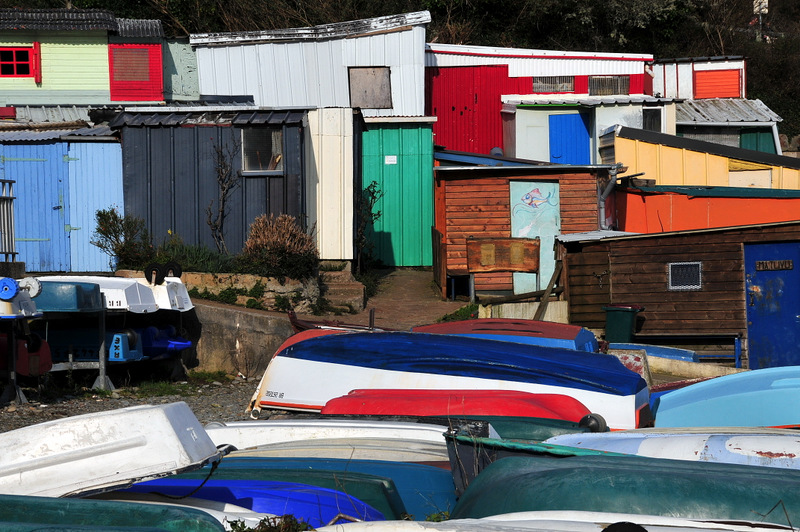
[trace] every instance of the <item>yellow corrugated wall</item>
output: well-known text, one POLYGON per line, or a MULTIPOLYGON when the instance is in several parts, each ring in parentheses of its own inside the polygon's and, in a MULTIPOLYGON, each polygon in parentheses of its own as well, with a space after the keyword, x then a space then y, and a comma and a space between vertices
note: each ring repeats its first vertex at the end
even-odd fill
MULTIPOLYGON (((726 157, 617 137, 614 142, 616 160, 628 168, 627 174, 644 172, 643 179, 654 179, 657 185, 688 186, 730 186, 730 159, 726 157)), ((772 188, 792 190, 800 189, 800 170, 779 166, 761 165, 772 170, 772 188)))

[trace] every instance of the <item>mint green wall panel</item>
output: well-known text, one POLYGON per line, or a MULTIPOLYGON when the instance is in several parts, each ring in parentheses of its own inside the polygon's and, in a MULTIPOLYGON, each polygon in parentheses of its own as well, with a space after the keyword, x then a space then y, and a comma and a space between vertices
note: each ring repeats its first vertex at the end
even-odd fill
POLYGON ((431 124, 373 124, 362 134, 362 189, 366 189, 374 180, 383 195, 374 209, 381 212, 369 239, 374 244, 373 257, 390 266, 432 266, 431 229, 433 222, 433 142, 431 124))
POLYGON ((771 128, 743 128, 740 137, 740 147, 746 149, 775 154, 777 153, 775 145, 773 133, 771 128))

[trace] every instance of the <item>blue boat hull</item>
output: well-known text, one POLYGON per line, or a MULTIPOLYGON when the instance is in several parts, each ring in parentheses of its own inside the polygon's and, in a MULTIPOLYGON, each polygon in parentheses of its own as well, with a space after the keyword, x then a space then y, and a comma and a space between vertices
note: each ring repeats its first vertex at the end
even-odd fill
POLYGON ((385 520, 384 516, 372 507, 344 493, 334 490, 290 482, 247 480, 224 480, 180 479, 168 477, 136 484, 122 491, 142 493, 158 493, 172 497, 187 496, 233 504, 246 508, 255 512, 280 516, 291 515, 317 528, 335 522, 348 522, 336 516, 342 514, 360 520, 368 521, 385 520))
POLYGON ((768 368, 727 375, 689 385, 662 395, 654 403, 656 427, 713 427, 730 426, 753 427, 784 427, 800 426, 800 373, 800 365, 787 367, 768 368))
POLYGON ((570 395, 594 412, 604 416, 612 428, 632 428, 639 425, 636 418, 646 406, 649 413, 647 384, 640 375, 626 368, 617 358, 603 354, 450 335, 394 332, 343 333, 320 336, 302 336, 315 331, 307 331, 293 336, 275 355, 266 371, 251 405, 255 411, 262 407, 318 411, 331 399, 342 396, 357 388, 388 389, 499 389, 570 395))

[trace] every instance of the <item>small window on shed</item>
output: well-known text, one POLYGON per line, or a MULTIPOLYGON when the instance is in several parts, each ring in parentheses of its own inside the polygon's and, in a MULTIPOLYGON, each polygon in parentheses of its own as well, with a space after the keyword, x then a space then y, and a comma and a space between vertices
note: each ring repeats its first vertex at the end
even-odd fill
POLYGON ((668 264, 669 290, 700 290, 702 287, 702 270, 700 262, 677 262, 668 264))
POLYGON ((392 109, 391 81, 390 67, 349 67, 350 98, 351 107, 366 109, 392 109))
POLYGON ((643 129, 647 131, 661 132, 661 122, 662 112, 660 108, 644 108, 642 112, 643 122, 643 129))
POLYGON ((544 76, 542 77, 533 77, 533 93, 556 93, 565 92, 570 93, 574 92, 575 79, 574 76, 544 76))
POLYGON ((626 75, 624 76, 589 76, 589 95, 596 95, 600 96, 607 95, 628 95, 630 92, 630 77, 626 75))
POLYGON ((282 128, 266 127, 252 128, 242 129, 242 159, 244 172, 260 172, 283 171, 283 133, 282 128))

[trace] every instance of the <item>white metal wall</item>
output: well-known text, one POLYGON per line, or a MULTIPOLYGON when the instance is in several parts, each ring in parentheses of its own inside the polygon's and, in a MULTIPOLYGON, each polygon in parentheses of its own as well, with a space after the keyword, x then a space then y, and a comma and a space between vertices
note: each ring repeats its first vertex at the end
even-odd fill
POLYGON ((307 183, 308 216, 310 224, 316 224, 316 235, 321 260, 353 260, 353 197, 354 192, 353 175, 354 169, 353 146, 353 120, 352 109, 330 108, 310 111, 308 115, 308 124, 305 141, 305 167, 307 183))
POLYGON ((653 65, 653 94, 665 98, 693 99, 694 95, 694 71, 723 70, 739 70, 741 74, 742 86, 746 88, 746 72, 744 59, 723 60, 671 63, 658 63, 653 65))
POLYGON ((426 67, 476 66, 487 65, 509 65, 509 77, 596 75, 618 75, 643 74, 646 62, 653 60, 653 56, 648 54, 625 54, 539 50, 436 44, 428 44, 425 60, 426 67))
MULTIPOLYGON (((566 110, 557 110, 550 108, 535 109, 527 108, 517 108, 515 112, 506 114, 509 118, 513 117, 514 124, 515 144, 513 148, 514 156, 518 158, 541 161, 549 161, 550 153, 548 116, 556 114, 573 114, 578 112, 574 109, 566 110)), ((591 141, 592 145, 592 164, 598 164, 602 163, 599 151, 599 139, 605 130, 612 126, 619 125, 639 129, 643 127, 642 105, 636 104, 615 106, 595 106, 586 111, 592 113, 591 141)), ((674 103, 667 106, 662 115, 662 132, 667 132, 671 129, 674 135, 674 103)), ((512 140, 505 138, 504 143, 512 140)))
POLYGON ((391 70, 393 109, 363 109, 364 116, 424 116, 424 68, 425 26, 413 26, 409 29, 352 38, 343 38, 320 41, 239 44, 235 43, 211 46, 196 44, 200 90, 201 94, 218 95, 253 95, 256 105, 275 108, 300 107, 321 108, 350 107, 348 67, 355 66, 375 67, 388 66, 391 70))

